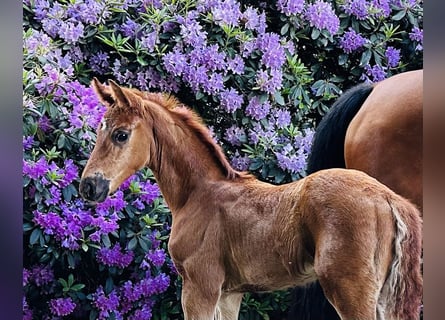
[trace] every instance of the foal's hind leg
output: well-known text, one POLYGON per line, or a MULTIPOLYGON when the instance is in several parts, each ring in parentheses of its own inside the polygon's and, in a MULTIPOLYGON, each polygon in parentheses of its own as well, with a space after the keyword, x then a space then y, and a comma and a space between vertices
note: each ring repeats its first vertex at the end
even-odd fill
POLYGON ((326 297, 334 307, 342 320, 373 320, 377 319, 376 311, 377 301, 375 291, 377 290, 371 290, 369 285, 364 286, 360 284, 361 278, 357 278, 353 277, 332 279, 333 278, 321 276, 319 280, 326 297))
POLYGON ((326 297, 336 310, 342 320, 372 320, 376 319, 377 301, 382 284, 373 264, 373 260, 371 256, 372 248, 360 248, 355 245, 337 245, 334 243, 324 242, 329 244, 324 248, 319 248, 316 254, 316 258, 314 262, 314 268, 322 288, 326 297), (334 246, 336 251, 331 251, 334 246), (344 252, 350 252, 346 256, 344 252))

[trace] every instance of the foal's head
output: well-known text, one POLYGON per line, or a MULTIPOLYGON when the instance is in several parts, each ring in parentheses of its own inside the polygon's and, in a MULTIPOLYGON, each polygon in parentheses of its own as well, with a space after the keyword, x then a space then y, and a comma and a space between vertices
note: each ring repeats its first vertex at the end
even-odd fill
POLYGON ((101 202, 112 192, 117 189, 124 180, 143 167, 149 162, 150 150, 153 146, 150 128, 145 117, 144 98, 143 93, 133 89, 119 87, 114 81, 109 81, 109 86, 102 85, 97 79, 93 79, 92 86, 101 101, 107 109, 102 121, 97 130, 97 138, 95 147, 83 172, 80 185, 80 193, 85 199, 95 202, 101 202))

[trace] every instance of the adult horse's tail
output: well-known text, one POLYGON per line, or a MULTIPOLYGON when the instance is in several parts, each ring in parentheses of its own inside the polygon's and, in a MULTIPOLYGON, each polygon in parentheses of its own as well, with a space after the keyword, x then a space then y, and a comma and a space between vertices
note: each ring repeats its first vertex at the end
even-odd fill
POLYGON ((415 320, 419 319, 423 285, 421 270, 422 228, 422 223, 419 212, 416 207, 407 201, 394 201, 394 199, 388 199, 395 221, 395 234, 393 254, 393 259, 390 272, 381 291, 378 303, 378 309, 381 319, 392 319, 415 320))
POLYGON ((337 99, 328 112, 322 119, 316 130, 308 160, 307 169, 307 173, 310 174, 323 169, 336 168, 345 168, 344 151, 344 143, 347 129, 350 123, 361 107, 373 89, 373 85, 368 83, 364 83, 353 87, 346 91, 337 99))
MULTIPOLYGON (((323 117, 316 130, 308 160, 307 167, 307 175, 323 169, 336 168, 345 168, 344 151, 344 142, 348 126, 363 104, 373 89, 373 85, 368 83, 364 83, 353 87, 343 93, 332 106, 327 114, 323 117)), ((290 320, 338 320, 340 319, 335 310, 325 297, 321 287, 318 281, 303 287, 294 288, 292 294, 292 300, 288 318, 290 320)))

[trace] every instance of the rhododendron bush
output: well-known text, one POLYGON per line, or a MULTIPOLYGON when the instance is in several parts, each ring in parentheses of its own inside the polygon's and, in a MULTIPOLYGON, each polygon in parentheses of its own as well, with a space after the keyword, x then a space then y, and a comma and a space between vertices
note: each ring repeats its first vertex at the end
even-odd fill
MULTIPOLYGON (((249 170, 261 179, 274 183, 285 183, 305 176, 306 160, 316 124, 343 90, 363 81, 378 81, 397 73, 421 68, 423 64, 423 2, 414 0, 360 0, 326 1, 280 0, 275 1, 125 0, 23 0, 23 149, 24 229, 23 310, 25 319, 181 319, 180 294, 181 281, 168 255, 167 246, 171 217, 150 170, 145 169, 128 178, 115 194, 93 207, 81 199, 77 191, 80 174, 94 145, 96 128, 105 110, 89 86, 91 78, 112 79, 122 85, 150 91, 170 92, 200 114, 236 170, 249 170)), ((269 294, 245 294, 240 319, 257 319, 281 317, 288 308, 288 292, 269 294)))

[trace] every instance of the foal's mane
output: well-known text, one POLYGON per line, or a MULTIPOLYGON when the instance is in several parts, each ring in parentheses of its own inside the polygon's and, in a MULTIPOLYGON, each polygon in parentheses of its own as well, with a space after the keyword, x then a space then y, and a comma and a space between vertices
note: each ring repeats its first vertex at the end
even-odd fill
POLYGON ((240 177, 245 177, 249 176, 245 173, 234 170, 228 161, 221 148, 213 139, 208 129, 204 124, 201 118, 192 110, 178 100, 173 96, 168 94, 143 92, 137 91, 139 92, 134 92, 145 100, 152 102, 162 107, 167 110, 175 121, 180 121, 186 125, 206 147, 210 152, 216 162, 222 170, 228 179, 233 180, 240 177))

